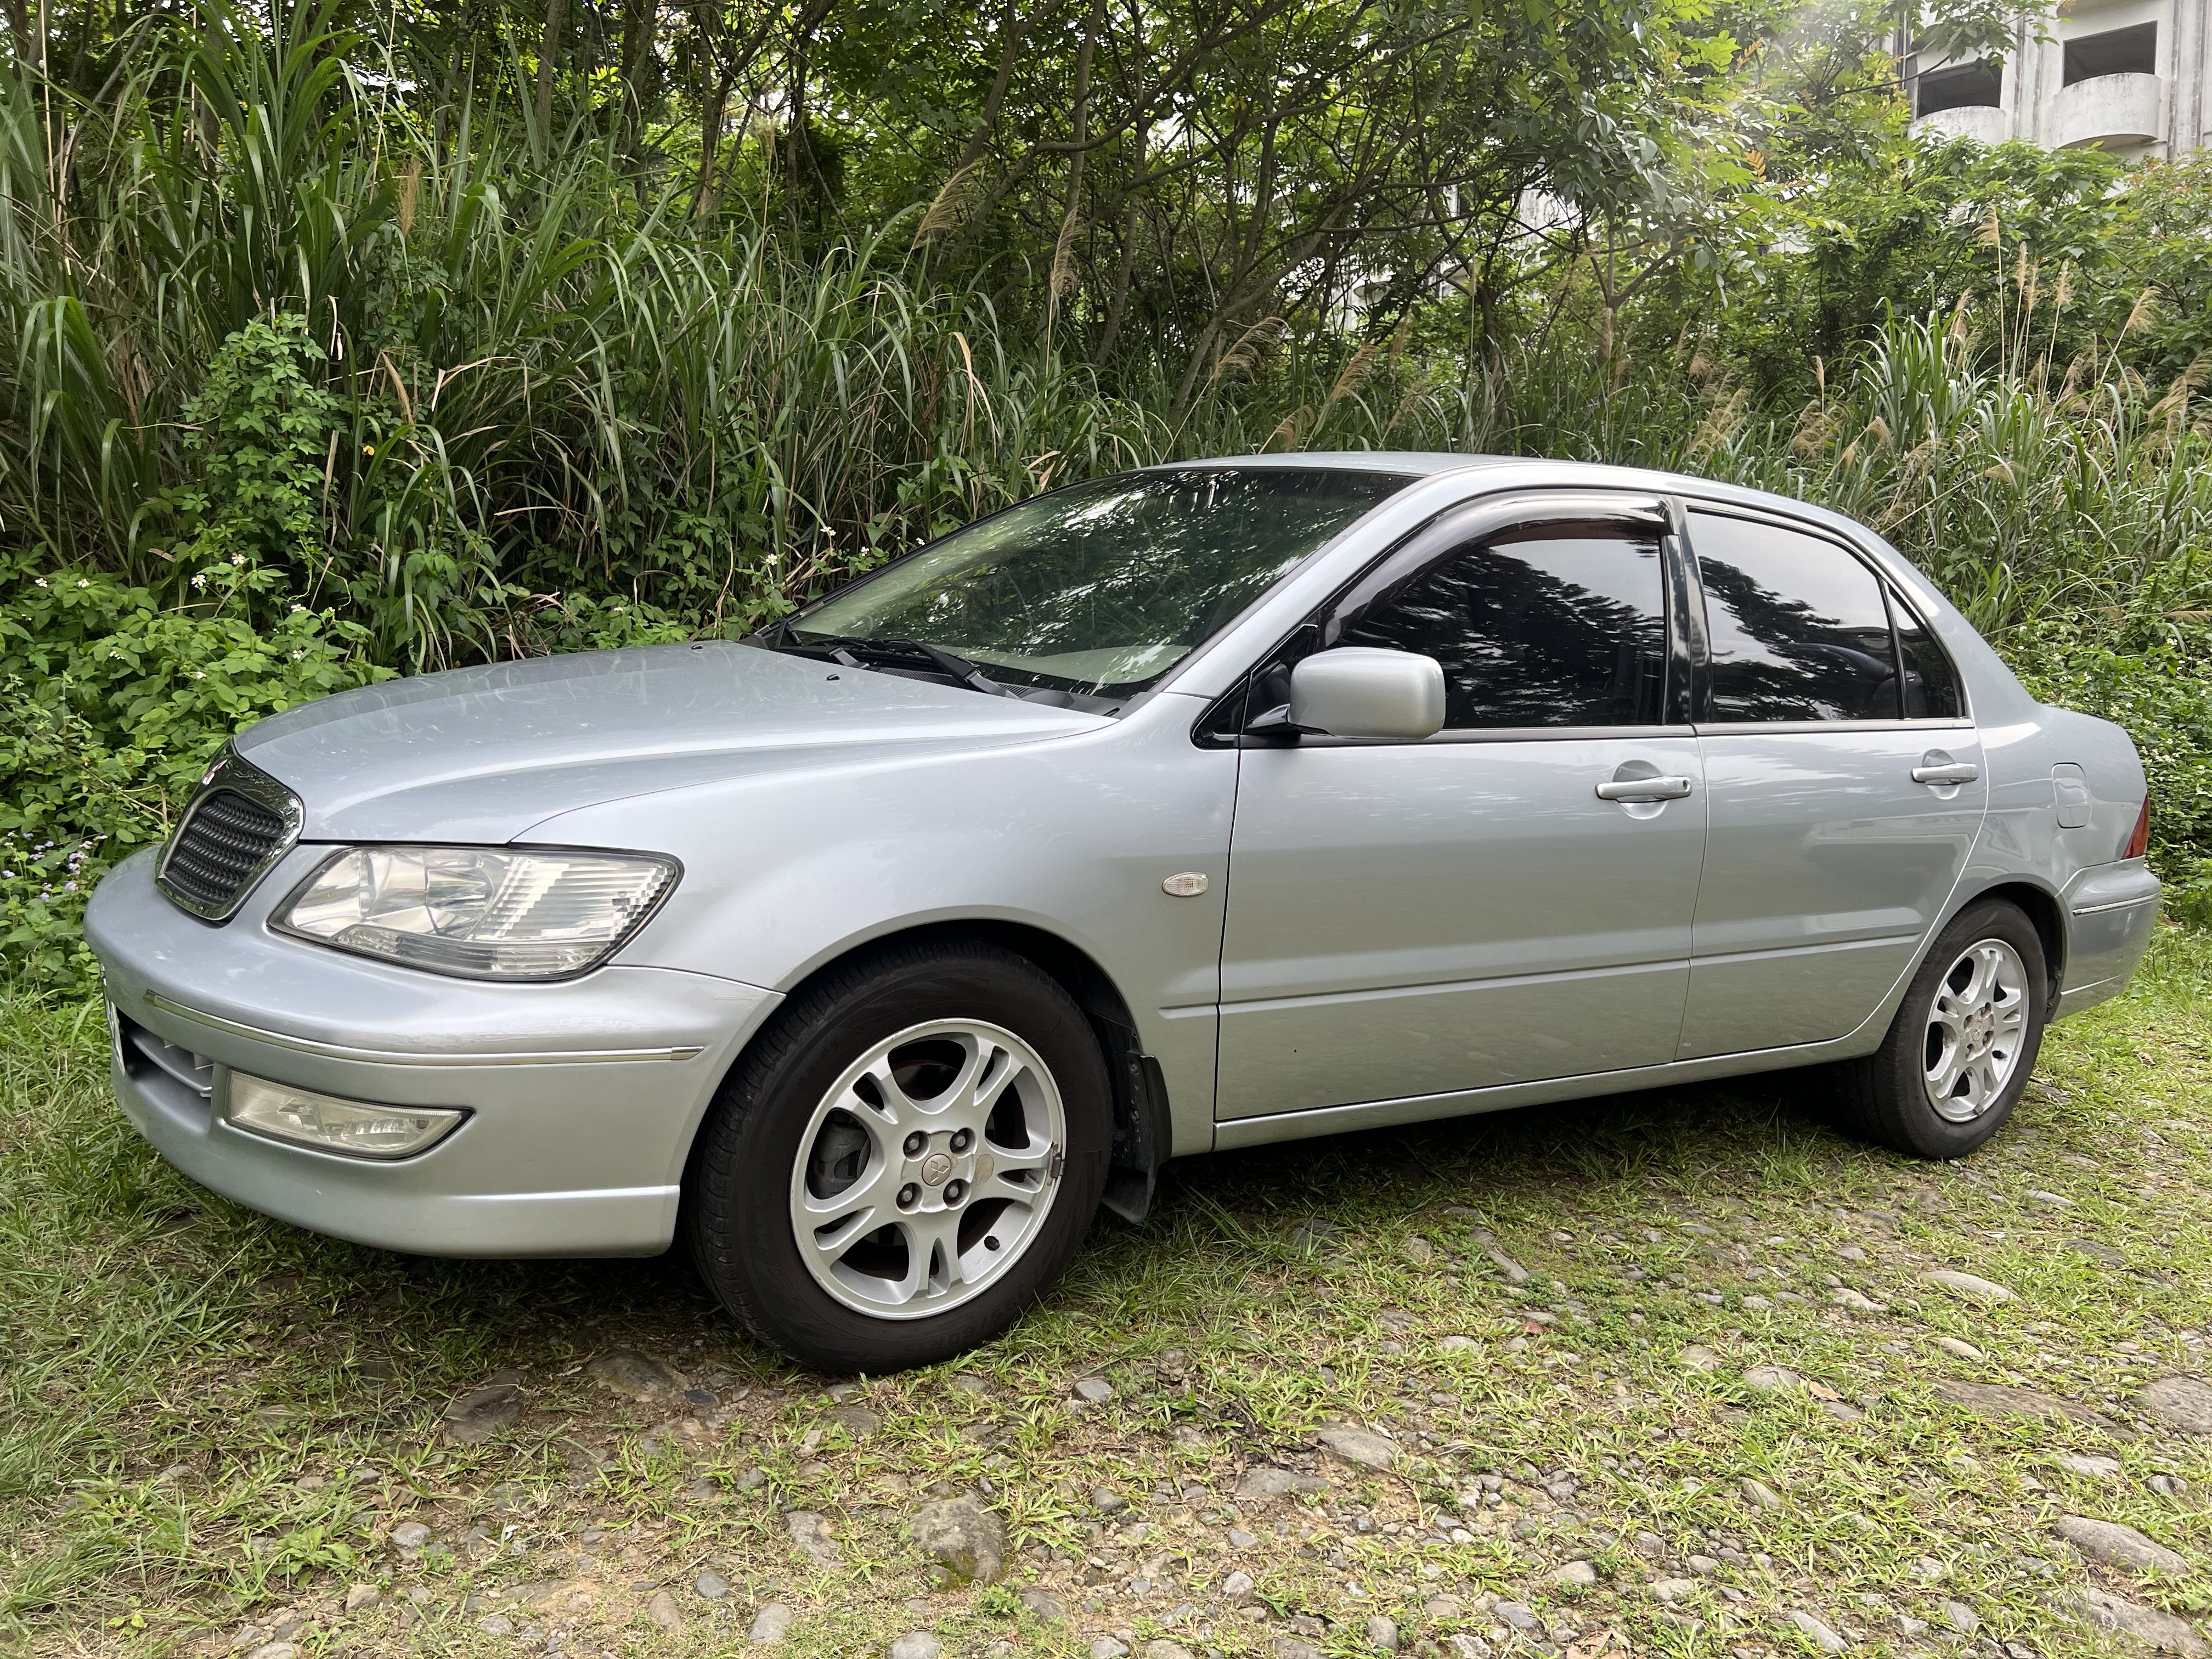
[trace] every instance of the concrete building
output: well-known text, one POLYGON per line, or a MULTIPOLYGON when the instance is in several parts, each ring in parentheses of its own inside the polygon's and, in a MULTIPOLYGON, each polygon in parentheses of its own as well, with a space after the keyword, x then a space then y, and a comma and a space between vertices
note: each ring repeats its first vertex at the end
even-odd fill
POLYGON ((1971 137, 1992 143, 2019 137, 2053 148, 2094 145, 2128 157, 2178 157, 2212 144, 2212 111, 2204 98, 2212 40, 2212 0, 2078 0, 2044 25, 2052 38, 2039 40, 2033 27, 2024 27, 2004 58, 1960 62, 1908 57, 1903 66, 1916 129, 1971 137))

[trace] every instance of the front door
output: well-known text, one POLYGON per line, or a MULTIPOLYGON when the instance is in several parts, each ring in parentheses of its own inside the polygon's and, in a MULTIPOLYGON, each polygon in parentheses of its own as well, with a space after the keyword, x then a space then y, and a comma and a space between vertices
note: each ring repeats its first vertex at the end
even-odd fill
POLYGON ((1399 648, 1436 657, 1446 672, 1446 729, 1419 743, 1305 739, 1241 753, 1223 962, 1218 1115, 1244 1117, 1656 1064, 1673 1059, 1680 1031, 1706 807, 1697 741, 1687 726, 1664 724, 1678 694, 1661 507, 1582 498, 1499 527, 1496 507, 1433 526, 1325 619, 1317 644, 1399 648))
POLYGON ((1695 957, 1680 1051, 1683 1059, 1820 1042, 1845 1036, 1875 1010, 1945 912, 1980 826, 1986 797, 1978 738, 1962 707, 1955 670, 1900 597, 1841 543, 1772 520, 1694 510, 1686 516, 1704 589, 1711 665, 1710 690, 1698 724, 1711 825, 1695 923, 1695 957))

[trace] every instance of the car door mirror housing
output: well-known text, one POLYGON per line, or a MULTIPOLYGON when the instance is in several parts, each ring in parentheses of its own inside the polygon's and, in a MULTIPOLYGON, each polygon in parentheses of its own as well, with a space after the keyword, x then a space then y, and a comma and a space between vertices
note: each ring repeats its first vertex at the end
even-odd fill
POLYGON ((1446 688, 1441 665, 1432 657, 1395 650, 1346 647, 1316 653, 1300 660, 1291 671, 1287 724, 1299 730, 1343 738, 1416 740, 1431 737, 1443 726, 1446 688))

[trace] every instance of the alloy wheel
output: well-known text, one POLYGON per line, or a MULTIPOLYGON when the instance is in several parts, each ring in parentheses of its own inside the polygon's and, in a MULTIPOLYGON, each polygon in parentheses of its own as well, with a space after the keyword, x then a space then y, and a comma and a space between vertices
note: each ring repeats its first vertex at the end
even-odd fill
POLYGON ((790 1185, 790 1215, 799 1254, 817 1285, 845 1307, 877 1318, 908 1319, 933 1316, 964 1303, 1003 1277, 1036 1237, 1060 1186, 1066 1132, 1062 1097, 1038 1053, 1011 1030, 981 1021, 935 1021, 908 1028, 876 1044, 850 1066, 816 1106, 799 1143, 790 1185))
POLYGON ((1939 1115, 1954 1123, 1971 1122, 1994 1106, 2014 1076, 2028 1031, 2028 973, 2018 951, 2006 941, 1990 937, 1968 946, 1938 981, 1929 1015, 1923 1056, 1927 1097, 1939 1115))

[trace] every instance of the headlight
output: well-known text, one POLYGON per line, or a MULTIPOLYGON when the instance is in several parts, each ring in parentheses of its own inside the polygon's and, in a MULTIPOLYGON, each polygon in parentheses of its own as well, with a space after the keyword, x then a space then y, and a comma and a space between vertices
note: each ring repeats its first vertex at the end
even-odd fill
POLYGON ((397 1159, 426 1150, 455 1127, 467 1114, 458 1109, 385 1106, 337 1098, 232 1072, 223 1111, 224 1120, 241 1130, 325 1151, 375 1159, 397 1159))
POLYGON ((678 870, 673 860, 644 855, 550 850, 370 847, 343 852, 328 861, 281 906, 271 922, 277 930, 342 950, 460 977, 514 981, 554 980, 581 974, 605 960, 638 927, 674 884, 678 870))

